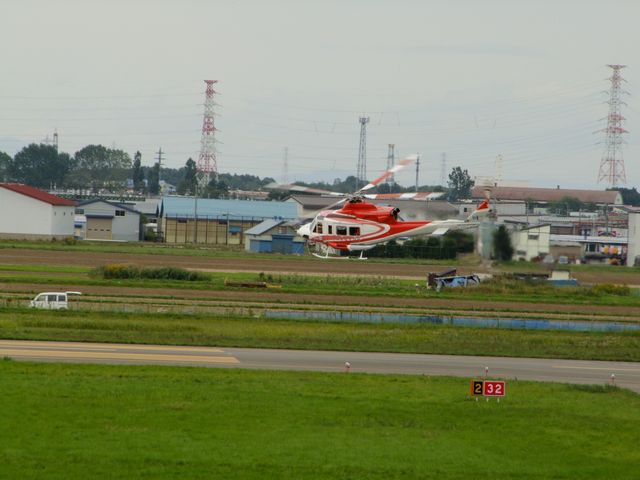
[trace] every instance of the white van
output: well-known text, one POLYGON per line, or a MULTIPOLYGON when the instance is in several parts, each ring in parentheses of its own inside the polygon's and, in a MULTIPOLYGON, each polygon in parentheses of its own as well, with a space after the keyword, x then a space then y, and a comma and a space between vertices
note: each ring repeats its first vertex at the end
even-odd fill
POLYGON ((68 309, 68 303, 69 295, 81 295, 81 292, 76 292, 70 291, 68 292, 44 292, 39 294, 30 302, 29 306, 30 308, 51 309, 68 309))

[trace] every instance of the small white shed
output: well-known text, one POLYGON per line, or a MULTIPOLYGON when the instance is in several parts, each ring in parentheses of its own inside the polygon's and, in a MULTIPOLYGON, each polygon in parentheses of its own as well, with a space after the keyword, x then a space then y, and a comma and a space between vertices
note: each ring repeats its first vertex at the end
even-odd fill
POLYGON ((530 261, 535 257, 543 256, 549 253, 550 249, 550 224, 540 224, 517 228, 510 233, 514 250, 514 259, 530 261))

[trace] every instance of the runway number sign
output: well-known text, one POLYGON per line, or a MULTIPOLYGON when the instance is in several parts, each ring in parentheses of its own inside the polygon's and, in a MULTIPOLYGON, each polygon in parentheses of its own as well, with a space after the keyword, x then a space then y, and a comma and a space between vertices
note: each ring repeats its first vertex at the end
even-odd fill
POLYGON ((484 381, 484 396, 500 397, 504 397, 505 393, 505 381, 484 381))
POLYGON ((475 380, 471 380, 471 395, 474 396, 497 397, 505 397, 505 382, 503 381, 475 380))
POLYGON ((471 380, 471 395, 474 396, 482 396, 484 392, 484 390, 483 381, 473 380, 471 380))

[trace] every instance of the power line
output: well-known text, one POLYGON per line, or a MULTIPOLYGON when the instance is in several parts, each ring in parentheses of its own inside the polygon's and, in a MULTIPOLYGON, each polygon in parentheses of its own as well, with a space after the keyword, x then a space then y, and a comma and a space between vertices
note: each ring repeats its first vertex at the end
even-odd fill
POLYGON ((137 94, 129 95, 112 95, 90 96, 32 96, 10 95, 0 95, 0 98, 5 99, 34 100, 70 100, 77 99, 81 100, 92 99, 114 99, 121 98, 125 99, 140 98, 163 98, 180 97, 200 95, 203 93, 201 92, 195 92, 193 93, 171 94, 147 94, 141 95, 137 94))

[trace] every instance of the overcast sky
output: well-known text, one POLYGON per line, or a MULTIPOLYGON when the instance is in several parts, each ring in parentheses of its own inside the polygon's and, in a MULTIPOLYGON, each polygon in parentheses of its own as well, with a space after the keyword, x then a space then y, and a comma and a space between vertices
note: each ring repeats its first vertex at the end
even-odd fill
MULTIPOLYGON (((289 180, 331 179, 356 173, 360 114, 368 115, 367 162, 370 179, 385 169, 388 143, 395 143, 398 155, 421 153, 420 184, 440 183, 443 151, 448 171, 455 165, 468 169, 471 175, 496 176, 496 157, 501 154, 503 179, 527 181, 533 186, 605 188, 597 179, 604 135, 596 132, 605 126, 608 63, 628 64, 623 73, 629 95, 623 110, 629 132, 624 153, 628 186, 640 186, 640 64, 638 60, 640 1, 520 1, 514 0, 450 1, 204 1, 117 1, 63 0, 51 1, 4 1, 0 3, 0 150, 13 153, 58 131, 61 150, 72 154, 91 142, 143 153, 143 164, 151 165, 159 146, 166 152, 166 165, 181 167, 189 157, 197 158, 200 146, 205 78, 217 79, 218 171, 283 178, 283 147, 289 146, 289 180)), ((413 184, 415 171, 407 171, 398 179, 405 185, 413 184)))

